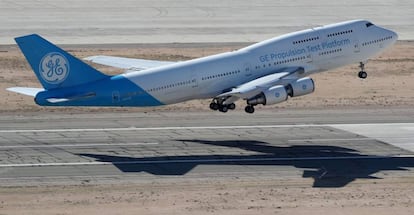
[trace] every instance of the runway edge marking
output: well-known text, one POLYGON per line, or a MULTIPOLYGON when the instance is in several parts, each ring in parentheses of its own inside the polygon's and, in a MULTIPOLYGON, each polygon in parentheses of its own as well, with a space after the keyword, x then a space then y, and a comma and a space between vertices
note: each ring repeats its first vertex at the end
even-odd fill
POLYGON ((107 128, 87 128, 83 129, 79 128, 57 129, 27 129, 5 130, 0 130, 0 133, 16 133, 39 132, 88 132, 111 131, 139 131, 144 130, 142 131, 149 130, 181 130, 216 129, 240 129, 263 128, 282 128, 305 127, 324 127, 347 126, 351 126, 382 125, 395 125, 414 126, 414 123, 373 123, 369 124, 300 124, 278 125, 245 125, 239 126, 235 125, 223 126, 182 126, 168 127, 141 127, 107 128))

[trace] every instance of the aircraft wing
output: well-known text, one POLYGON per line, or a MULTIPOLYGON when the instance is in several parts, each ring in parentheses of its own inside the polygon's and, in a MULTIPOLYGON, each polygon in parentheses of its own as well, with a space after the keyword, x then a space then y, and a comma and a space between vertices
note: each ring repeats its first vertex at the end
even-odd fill
POLYGON ((135 70, 137 71, 151 68, 172 64, 176 62, 166 61, 159 61, 153 60, 137 59, 120 57, 108 56, 100 55, 98 56, 92 56, 85 58, 84 59, 84 60, 99 64, 118 68, 130 70, 135 70))
POLYGON ((227 98, 226 101, 230 97, 236 97, 237 99, 234 98, 230 101, 234 101, 239 98, 248 99, 258 94, 263 90, 271 87, 277 85, 283 85, 288 83, 299 78, 300 78, 300 74, 304 73, 304 68, 300 67, 290 67, 292 68, 287 68, 278 71, 272 74, 258 78, 249 82, 242 84, 236 87, 229 91, 216 96, 216 98, 227 98))

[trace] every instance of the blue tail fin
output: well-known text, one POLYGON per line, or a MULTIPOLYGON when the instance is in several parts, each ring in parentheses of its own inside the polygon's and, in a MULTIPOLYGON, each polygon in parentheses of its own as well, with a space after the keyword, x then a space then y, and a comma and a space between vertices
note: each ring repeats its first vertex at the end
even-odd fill
POLYGON ((108 77, 108 76, 100 72, 56 46, 39 36, 39 35, 34 34, 16 38, 15 39, 18 45, 41 83, 45 89, 52 89, 57 88, 70 87, 95 81, 108 77))

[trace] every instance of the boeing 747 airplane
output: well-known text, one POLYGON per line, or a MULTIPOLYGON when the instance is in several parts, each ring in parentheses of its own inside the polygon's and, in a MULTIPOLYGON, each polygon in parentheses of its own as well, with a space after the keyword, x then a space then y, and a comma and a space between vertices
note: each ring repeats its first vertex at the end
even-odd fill
POLYGON ((108 56, 94 56, 83 59, 100 64, 125 69, 125 73, 113 76, 106 75, 35 34, 16 38, 17 43, 44 88, 11 87, 7 90, 35 97, 35 102, 40 106, 151 106, 166 105, 190 100, 212 98, 210 109, 224 112, 235 109, 235 102, 240 99, 246 100, 245 112, 253 113, 256 105, 272 105, 285 101, 290 97, 296 97, 312 93, 316 87, 309 75, 357 62, 360 69, 358 78, 366 78, 365 64, 369 58, 375 56, 394 43, 398 37, 396 33, 364 20, 354 20, 300 31, 280 36, 234 51, 181 62, 172 62, 125 58, 108 56))

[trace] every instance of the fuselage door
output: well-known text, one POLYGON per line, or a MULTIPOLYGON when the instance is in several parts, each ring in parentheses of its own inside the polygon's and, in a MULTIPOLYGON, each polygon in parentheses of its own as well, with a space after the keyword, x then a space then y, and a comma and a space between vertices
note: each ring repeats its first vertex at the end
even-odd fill
POLYGON ((252 71, 249 63, 245 63, 243 69, 242 73, 243 71, 245 75, 247 77, 248 77, 252 75, 252 71))
POLYGON ((355 39, 353 45, 354 53, 359 53, 360 51, 360 47, 358 39, 355 39))
POLYGON ((308 47, 301 47, 304 48, 308 51, 306 55, 306 63, 312 63, 316 60, 317 62, 318 58, 319 57, 317 57, 320 51, 321 44, 323 40, 321 34, 322 36, 321 32, 320 27, 318 27, 313 29, 313 34, 311 34, 312 38, 318 38, 318 39, 310 41, 306 46, 308 47))
POLYGON ((314 54, 309 53, 308 55, 307 53, 306 60, 307 63, 312 63, 313 61, 313 56, 312 55, 314 54))
POLYGON ((191 78, 191 84, 192 88, 198 88, 198 73, 195 69, 191 67, 190 69, 191 71, 190 70, 191 78))
POLYGON ((120 102, 120 95, 119 91, 113 91, 112 94, 112 101, 113 103, 117 103, 120 102))

